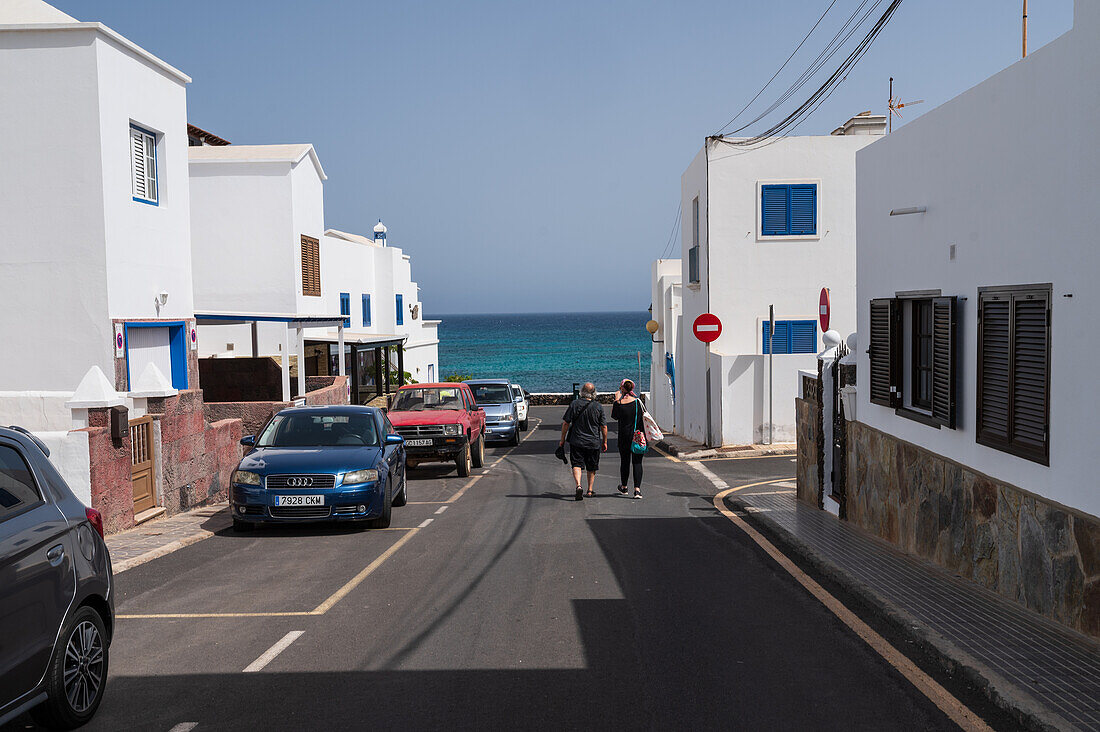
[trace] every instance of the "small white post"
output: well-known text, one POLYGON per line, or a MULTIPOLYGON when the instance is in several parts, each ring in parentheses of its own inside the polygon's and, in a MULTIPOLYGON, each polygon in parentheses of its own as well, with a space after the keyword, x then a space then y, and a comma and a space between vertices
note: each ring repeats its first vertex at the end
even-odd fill
POLYGON ((344 328, 342 324, 338 326, 338 376, 346 376, 346 360, 344 352, 345 348, 344 335, 344 328))
POLYGON ((290 324, 288 322, 284 334, 281 358, 282 394, 282 401, 289 402, 291 398, 290 364, 291 348, 290 324))
POLYGON ((297 383, 298 389, 298 398, 304 399, 306 392, 305 355, 304 332, 303 327, 299 325, 296 329, 296 351, 298 367, 297 383))

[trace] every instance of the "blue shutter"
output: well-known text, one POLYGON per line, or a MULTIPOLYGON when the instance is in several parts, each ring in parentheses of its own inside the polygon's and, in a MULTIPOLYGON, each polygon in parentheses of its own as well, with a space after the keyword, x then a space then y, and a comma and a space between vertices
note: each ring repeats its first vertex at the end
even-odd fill
POLYGON ((365 327, 371 327, 371 315, 370 294, 362 294, 362 325, 365 327))
POLYGON ((396 325, 403 325, 403 295, 397 294, 395 298, 396 302, 396 325))
POLYGON ((802 321, 792 321, 790 330, 791 334, 791 353, 817 353, 817 321, 809 320, 802 321))
POLYGON ((788 230, 788 192, 789 186, 783 185, 763 185, 761 194, 762 206, 762 223, 763 235, 768 236, 787 234, 788 230))
POLYGON ((817 210, 816 201, 817 187, 816 184, 790 186, 789 207, 789 228, 788 233, 792 235, 811 235, 816 234, 816 214, 817 210))
MULTIPOLYGON (((791 352, 791 337, 790 322, 777 320, 775 323, 775 332, 772 341, 774 344, 775 354, 786 354, 791 352)), ((762 325, 762 350, 765 355, 769 354, 769 321, 764 321, 762 325)))
MULTIPOLYGON (((339 297, 340 303, 340 315, 350 316, 350 294, 348 293, 340 293, 339 297)), ((344 319, 344 327, 350 327, 351 321, 350 317, 344 319)))

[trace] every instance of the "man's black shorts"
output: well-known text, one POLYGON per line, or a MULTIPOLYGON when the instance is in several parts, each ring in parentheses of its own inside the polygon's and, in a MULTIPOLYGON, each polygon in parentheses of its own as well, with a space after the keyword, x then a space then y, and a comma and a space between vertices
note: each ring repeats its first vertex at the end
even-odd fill
POLYGON ((600 448, 589 448, 581 447, 570 444, 570 459, 572 467, 577 468, 583 468, 588 472, 597 472, 599 467, 599 463, 601 451, 600 448))

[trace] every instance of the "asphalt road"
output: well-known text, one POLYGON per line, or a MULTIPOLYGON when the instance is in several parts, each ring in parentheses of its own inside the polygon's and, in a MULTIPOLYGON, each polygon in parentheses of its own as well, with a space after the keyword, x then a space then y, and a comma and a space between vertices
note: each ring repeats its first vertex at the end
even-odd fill
MULTIPOLYGON (((410 505, 395 510, 394 530, 356 532, 306 526, 238 535, 230 530, 121 574, 117 580, 118 622, 106 698, 89 730, 334 729, 566 729, 951 729, 950 720, 714 508, 710 484, 687 466, 650 453, 645 462, 644 500, 635 501, 616 494, 618 453, 607 452, 594 499, 574 502, 570 473, 552 457, 563 408, 542 408, 532 413, 543 421, 518 448, 492 447, 477 480, 457 478, 453 468, 429 466, 410 472, 410 505)), ((793 476, 793 458, 766 458, 725 466, 729 483, 793 476)))

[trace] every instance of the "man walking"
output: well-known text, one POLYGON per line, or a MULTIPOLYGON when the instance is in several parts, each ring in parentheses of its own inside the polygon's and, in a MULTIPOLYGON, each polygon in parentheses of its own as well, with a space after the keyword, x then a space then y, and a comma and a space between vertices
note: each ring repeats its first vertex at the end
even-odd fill
POLYGON ((608 446, 607 439, 608 430, 603 409, 596 400, 596 389, 594 384, 589 382, 582 387, 580 397, 572 402, 564 415, 559 447, 563 447, 568 439, 570 450, 570 460, 576 486, 575 501, 583 500, 581 481, 582 468, 587 474, 588 495, 593 496, 594 481, 598 470, 601 451, 606 451, 608 446))

